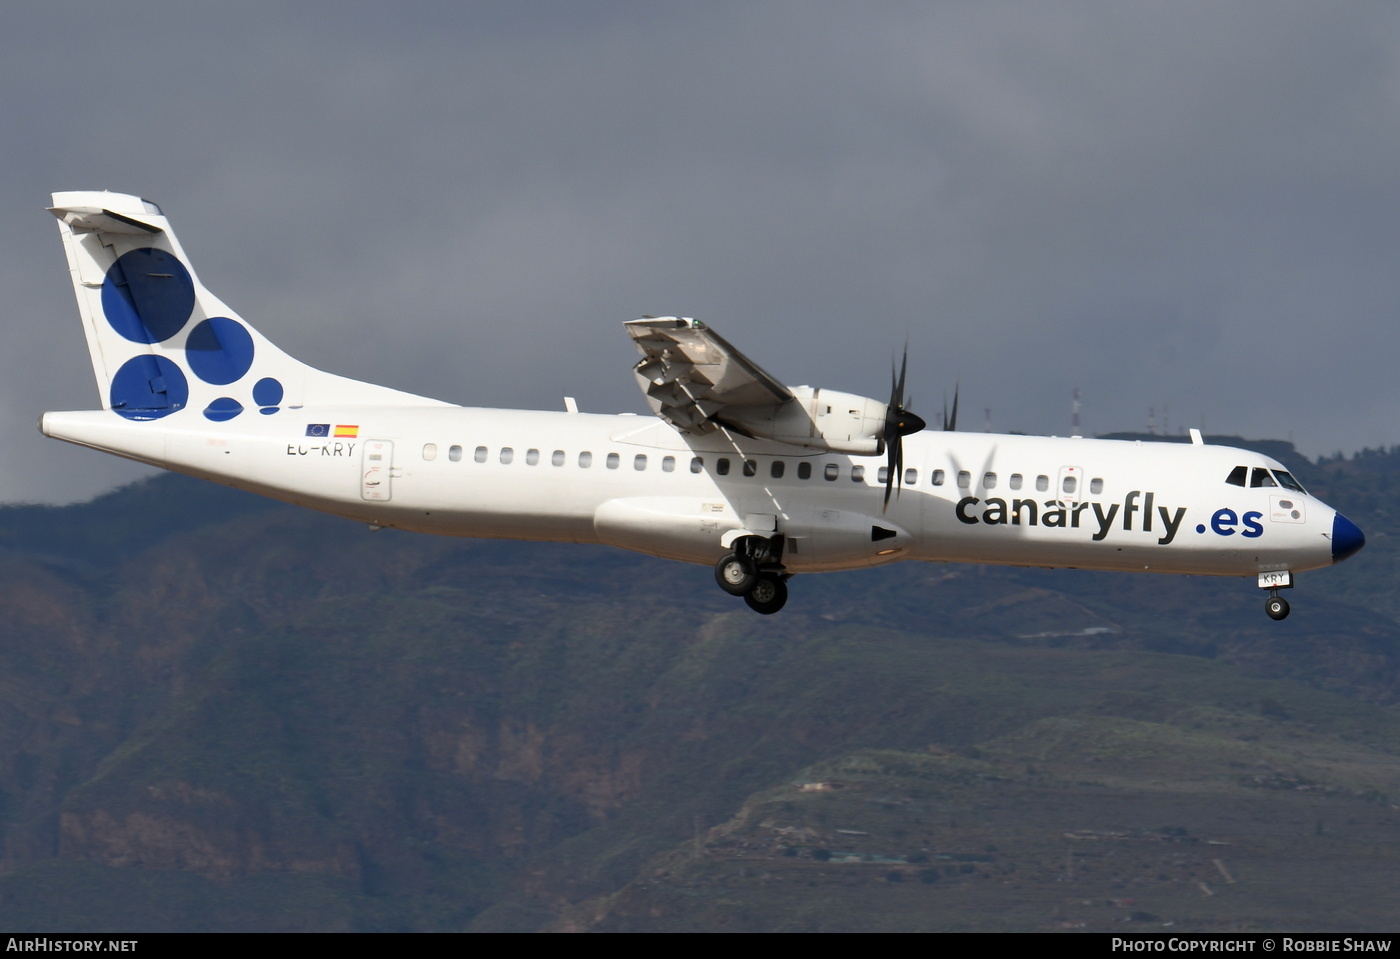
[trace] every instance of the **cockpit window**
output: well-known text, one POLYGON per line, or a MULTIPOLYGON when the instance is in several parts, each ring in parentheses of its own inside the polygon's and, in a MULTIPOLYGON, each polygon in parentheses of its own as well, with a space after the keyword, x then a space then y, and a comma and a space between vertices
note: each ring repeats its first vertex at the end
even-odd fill
POLYGON ((1280 485, 1287 489, 1306 494, 1306 490, 1301 485, 1291 474, 1283 470, 1275 470, 1274 475, 1277 479, 1280 485))
POLYGON ((1236 466, 1230 473, 1226 480, 1227 484, 1243 487, 1246 487, 1246 479, 1248 471, 1246 466, 1236 466))
POLYGON ((1258 467, 1254 467, 1250 484, 1252 488, 1271 487, 1277 487, 1277 483, 1267 469, 1258 467))

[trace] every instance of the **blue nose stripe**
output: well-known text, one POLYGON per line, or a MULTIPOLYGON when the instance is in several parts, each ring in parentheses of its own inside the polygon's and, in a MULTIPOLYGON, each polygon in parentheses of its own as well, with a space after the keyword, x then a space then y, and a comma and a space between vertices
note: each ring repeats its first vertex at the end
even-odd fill
POLYGON ((1349 557, 1361 549, 1365 544, 1365 537, 1362 531, 1353 523, 1340 513, 1335 513, 1331 541, 1333 562, 1339 562, 1349 557))

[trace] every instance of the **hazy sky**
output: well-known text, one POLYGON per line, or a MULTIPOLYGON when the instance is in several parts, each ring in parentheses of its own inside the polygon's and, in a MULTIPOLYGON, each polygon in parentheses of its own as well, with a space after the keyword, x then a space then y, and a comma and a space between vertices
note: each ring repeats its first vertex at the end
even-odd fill
POLYGON ((932 420, 960 377, 965 427, 1030 432, 1067 433, 1072 388, 1082 387, 1085 433, 1144 427, 1150 405, 1177 427, 1294 440, 1307 455, 1400 443, 1400 56, 1400 5, 1392 3, 1183 2, 973 3, 588 3, 136 3, 105 1, 0 6, 4 321, 0 321, 0 500, 74 500, 142 474, 133 464, 40 437, 39 412, 99 405, 47 195, 54 190, 101 189, 138 193, 163 205, 203 282, 283 348, 316 366, 469 405, 557 408, 569 393, 588 411, 646 411, 629 369, 637 356, 619 323, 646 313, 698 316, 784 381, 885 396, 892 354, 910 340, 913 407, 932 420))

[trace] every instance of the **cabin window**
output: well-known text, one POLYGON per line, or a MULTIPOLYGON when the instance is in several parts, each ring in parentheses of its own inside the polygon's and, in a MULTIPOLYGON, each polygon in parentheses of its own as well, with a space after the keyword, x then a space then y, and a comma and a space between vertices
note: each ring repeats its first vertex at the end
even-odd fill
POLYGON ((1257 467, 1253 469, 1250 486, 1254 488, 1269 487, 1275 487, 1278 485, 1267 469, 1257 467))
POLYGON ((969 471, 964 470, 957 473, 957 484, 959 488, 964 489, 970 488, 971 482, 971 475, 969 471))
POLYGON ((1013 490, 1021 490, 1023 483, 1023 475, 1018 473, 1012 473, 1009 479, 1009 487, 1013 490))
POLYGON ((564 450, 556 450, 552 452, 551 460, 551 464, 556 467, 561 467, 565 464, 566 456, 564 450))
POLYGON ((485 463, 488 458, 488 448, 484 446, 479 446, 475 448, 474 455, 474 461, 478 463, 485 463))
POLYGON ((1067 494, 1072 494, 1076 492, 1077 486, 1077 477, 1070 475, 1063 477, 1062 487, 1062 491, 1067 494))
POLYGON ((609 452, 606 457, 606 467, 609 469, 618 469, 620 462, 620 457, 618 453, 614 452, 609 452))
POLYGON ((864 481, 865 475, 865 467, 862 465, 854 465, 851 470, 851 479, 855 482, 859 483, 864 481))
POLYGON ((526 461, 527 465, 538 465, 540 454, 538 449, 531 448, 527 450, 526 457, 526 461))
POLYGON ((590 451, 580 451, 578 458, 578 466, 581 468, 590 468, 592 463, 593 455, 590 451))
MULTIPOLYGON (((501 463, 507 465, 513 463, 513 448, 507 447, 502 447, 499 458, 501 463)), ((449 451, 449 455, 451 455, 451 451, 449 451)))
POLYGON ((424 461, 431 461, 435 460, 437 453, 437 447, 435 443, 428 443, 423 446, 422 454, 424 461))
POLYGON ((1103 482, 1102 478, 1092 478, 1090 484, 1090 494, 1100 494, 1103 490, 1103 482))
POLYGON ((1227 478, 1226 483, 1240 487, 1245 487, 1247 478, 1248 469, 1244 466, 1237 466, 1231 470, 1227 478))
POLYGON ((770 467, 770 474, 772 478, 779 479, 783 477, 785 470, 785 465, 784 461, 778 460, 774 460, 770 467))
POLYGON ((647 467, 647 458, 646 454, 636 454, 634 458, 634 471, 644 471, 647 467))
POLYGON ((833 463, 829 463, 824 466, 824 479, 828 481, 835 481, 839 475, 839 468, 837 464, 833 463))
POLYGON ((448 457, 451 462, 458 462, 462 460, 463 448, 459 445, 454 445, 449 448, 448 457))
POLYGON ((944 485, 946 476, 944 469, 937 469, 933 471, 931 479, 933 486, 940 486, 944 485))
POLYGON ((799 479, 804 480, 810 479, 812 474, 812 463, 805 461, 798 464, 797 471, 797 475, 799 479))
POLYGON ((728 475, 730 467, 730 462, 728 458, 719 458, 716 462, 716 473, 719 475, 728 475))
POLYGON ((1049 486, 1049 480, 1047 475, 1041 474, 1036 477, 1036 490, 1042 492, 1048 491, 1049 486))
POLYGON ((905 470, 904 481, 904 485, 909 486, 916 485, 918 480, 918 469, 910 468, 905 470))
POLYGON ((1306 494, 1305 490, 1300 484, 1289 472, 1281 470, 1275 470, 1274 474, 1281 486, 1290 490, 1306 494))
POLYGON ((674 456, 665 456, 662 461, 662 468, 663 472, 672 472, 675 470, 676 460, 674 456))
POLYGON ((693 457, 690 463, 690 472, 694 474, 698 474, 702 472, 704 467, 704 462, 702 457, 693 457))
POLYGON ((988 490, 996 488, 998 482, 998 478, 996 472, 988 472, 984 474, 983 487, 988 490))
POLYGON ((747 477, 755 476, 757 472, 757 464, 755 460, 743 460, 742 474, 747 477))
POLYGON ((877 471, 877 480, 878 484, 883 485, 888 482, 889 472, 889 467, 885 466, 880 466, 877 471))

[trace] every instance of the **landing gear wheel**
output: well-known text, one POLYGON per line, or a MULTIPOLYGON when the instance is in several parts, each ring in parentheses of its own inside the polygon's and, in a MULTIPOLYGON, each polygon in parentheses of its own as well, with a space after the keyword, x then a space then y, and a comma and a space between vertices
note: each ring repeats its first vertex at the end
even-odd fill
POLYGON ((1276 595, 1269 597, 1266 603, 1266 611, 1268 616, 1272 619, 1277 621, 1285 619, 1289 615, 1290 607, 1286 600, 1276 595))
POLYGON ((787 585, 781 577, 771 574, 761 574, 750 591, 743 597, 750 608, 761 614, 770 615, 782 609, 788 598, 787 585))
POLYGON ((715 568, 716 581, 721 588, 732 595, 745 596, 753 589, 758 577, 757 567, 749 557, 733 553, 729 553, 719 560, 715 568))

